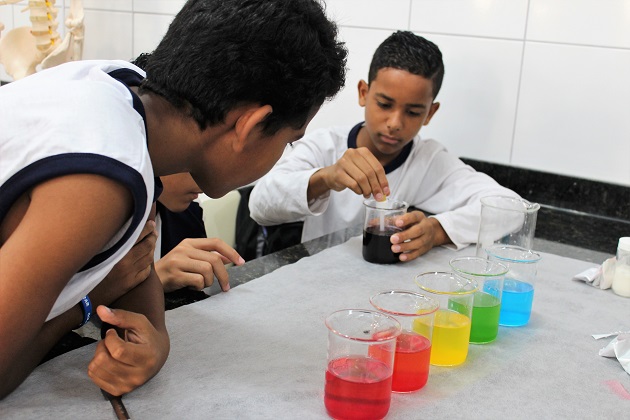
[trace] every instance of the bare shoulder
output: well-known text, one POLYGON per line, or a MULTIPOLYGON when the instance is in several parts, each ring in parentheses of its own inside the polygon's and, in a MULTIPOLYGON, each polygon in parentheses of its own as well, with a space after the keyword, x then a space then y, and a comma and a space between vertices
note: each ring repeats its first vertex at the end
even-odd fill
POLYGON ((54 282, 67 280, 109 241, 130 216, 132 209, 132 200, 130 192, 122 185, 114 181, 98 175, 82 174, 73 174, 52 179, 36 186, 29 192, 16 201, 1 224, 2 240, 0 251, 6 261, 14 262, 4 267, 8 274, 24 276, 25 272, 20 272, 20 267, 28 266, 31 271, 54 282))

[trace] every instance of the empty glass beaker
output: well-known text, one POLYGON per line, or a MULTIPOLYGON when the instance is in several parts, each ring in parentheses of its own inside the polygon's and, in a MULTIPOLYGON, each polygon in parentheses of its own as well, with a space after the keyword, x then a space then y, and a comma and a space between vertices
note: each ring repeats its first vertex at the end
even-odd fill
POLYGON ((537 215, 540 205, 520 198, 504 196, 488 196, 481 198, 481 211, 478 238, 476 248, 476 256, 486 258, 486 249, 496 244, 513 245, 532 250, 536 225, 537 215))

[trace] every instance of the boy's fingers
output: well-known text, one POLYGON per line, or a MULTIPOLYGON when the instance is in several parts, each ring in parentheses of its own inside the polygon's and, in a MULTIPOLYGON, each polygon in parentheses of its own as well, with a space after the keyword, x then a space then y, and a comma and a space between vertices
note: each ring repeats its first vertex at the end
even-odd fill
POLYGON ((353 180, 357 184, 357 188, 353 188, 353 185, 348 185, 355 193, 360 194, 367 198, 372 194, 376 196, 380 194, 384 194, 389 192, 388 184, 384 169, 376 157, 366 148, 354 149, 352 153, 348 153, 347 157, 341 162, 346 172, 353 180))
POLYGON ((236 265, 242 265, 246 262, 245 261, 242 257, 239 256, 239 259, 235 262, 226 257, 222 255, 217 251, 213 251, 213 253, 219 257, 224 265, 227 264, 232 263, 236 265))
POLYGON ((119 337, 115 330, 111 329, 107 331, 106 336, 103 341, 111 357, 117 361, 126 365, 133 366, 138 366, 146 363, 146 358, 144 353, 138 348, 138 344, 132 342, 124 341, 119 337))
POLYGON ((204 277, 205 283, 205 287, 211 286, 214 281, 215 276, 216 277, 222 291, 228 291, 230 288, 229 281, 229 277, 225 266, 222 261, 214 258, 207 262, 211 263, 212 268, 210 272, 205 271, 201 273, 204 277))
POLYGON ((229 282, 229 277, 223 261, 217 253, 210 253, 203 251, 196 250, 196 254, 191 256, 186 265, 181 267, 182 271, 188 271, 194 273, 198 273, 202 275, 204 279, 204 287, 208 287, 213 284, 215 276, 224 292, 230 289, 229 282))
POLYGON ((187 240, 187 244, 197 249, 208 251, 214 251, 224 258, 228 260, 224 263, 231 262, 237 265, 241 265, 245 262, 238 252, 232 247, 223 241, 217 238, 192 238, 187 240))
POLYGON ((358 187, 357 189, 351 188, 355 193, 361 194, 365 197, 369 197, 372 191, 370 180, 368 174, 371 171, 365 169, 370 167, 366 165, 360 166, 355 163, 355 165, 348 167, 346 170, 348 174, 354 181, 358 187))
POLYGON ((147 318, 144 315, 119 309, 113 310, 103 305, 99 305, 97 308, 97 313, 102 321, 121 329, 132 329, 141 333, 146 329, 148 322, 147 318))
MULTIPOLYGON (((229 280, 229 276, 225 267, 225 265, 222 264, 218 265, 213 265, 214 271, 214 275, 219 283, 222 291, 226 292, 230 289, 229 280)), ((205 284, 208 286, 212 284, 212 280, 209 284, 205 284)))
POLYGON ((375 196, 380 193, 387 195, 389 192, 388 181, 383 167, 373 154, 366 149, 361 148, 361 155, 363 158, 365 163, 362 165, 362 169, 367 175, 370 183, 371 191, 375 196))
POLYGON ((154 221, 152 220, 148 220, 143 228, 139 237, 136 242, 136 244, 140 242, 145 239, 145 238, 156 230, 156 225, 154 221))

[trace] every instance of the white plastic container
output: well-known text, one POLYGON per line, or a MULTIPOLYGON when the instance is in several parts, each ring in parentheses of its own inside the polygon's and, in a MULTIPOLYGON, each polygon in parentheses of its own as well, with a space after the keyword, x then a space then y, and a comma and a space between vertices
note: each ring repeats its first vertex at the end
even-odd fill
POLYGON ((626 297, 630 297, 630 237, 623 237, 619 239, 616 257, 615 271, 612 283, 612 290, 618 295, 626 297))

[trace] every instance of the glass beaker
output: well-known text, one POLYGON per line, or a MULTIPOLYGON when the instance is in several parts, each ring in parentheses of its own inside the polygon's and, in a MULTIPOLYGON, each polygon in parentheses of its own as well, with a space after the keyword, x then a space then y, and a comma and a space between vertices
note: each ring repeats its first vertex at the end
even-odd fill
POLYGON ((468 353, 474 293, 477 289, 476 281, 463 278, 449 272, 428 272, 415 276, 415 283, 420 288, 420 292, 439 301, 439 309, 435 314, 432 339, 431 364, 439 366, 454 366, 464 363, 468 353))
POLYGON ((432 331, 434 314, 438 310, 439 304, 435 299, 411 291, 393 290, 378 293, 370 298, 370 302, 376 309, 397 319, 401 323, 402 331, 397 340, 394 363, 392 386, 392 391, 404 393, 413 392, 422 388, 427 382, 429 374, 432 331))
POLYGON ((363 256, 366 261, 381 264, 389 264, 399 262, 399 253, 394 253, 391 249, 392 245, 390 239, 392 235, 402 231, 402 228, 396 226, 395 223, 396 218, 406 213, 408 206, 407 202, 389 199, 383 202, 378 202, 372 198, 364 200, 365 213, 365 217, 363 233, 363 256))
POLYGON ((536 225, 537 215, 540 205, 520 198, 504 196, 489 196, 481 198, 481 211, 478 238, 476 248, 476 256, 486 258, 486 249, 496 244, 513 245, 528 249, 532 249, 536 225))
POLYGON ((501 303, 504 277, 508 270, 505 265, 479 257, 460 257, 449 260, 450 265, 455 274, 477 282, 478 288, 474 295, 473 301, 472 320, 470 336, 470 343, 481 344, 494 341, 498 334, 501 303))
POLYGON ((541 257, 539 253, 521 247, 506 245, 495 245, 486 250, 489 260, 499 262, 509 267, 504 282, 499 324, 503 326, 522 326, 527 324, 530 318, 534 295, 535 282, 537 275, 537 264, 541 257))
POLYGON ((325 323, 328 329, 328 353, 324 397, 324 403, 329 415, 336 419, 383 419, 390 408, 392 378, 396 340, 401 331, 400 323, 394 318, 377 311, 354 309, 344 309, 330 314, 326 319, 325 323))

